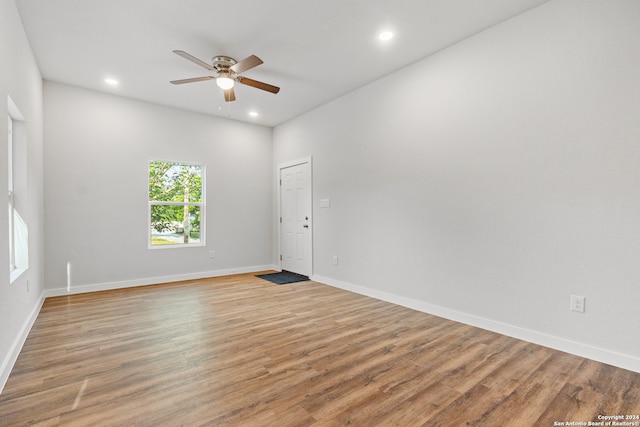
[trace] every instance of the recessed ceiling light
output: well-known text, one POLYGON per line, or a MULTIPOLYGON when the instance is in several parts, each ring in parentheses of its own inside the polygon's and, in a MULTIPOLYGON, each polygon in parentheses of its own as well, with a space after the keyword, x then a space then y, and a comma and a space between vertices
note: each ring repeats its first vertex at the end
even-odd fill
POLYGON ((378 38, 383 41, 387 41, 391 39, 394 35, 393 32, 389 31, 384 31, 380 33, 379 32, 378 38))
POLYGON ((258 112, 254 111, 250 111, 248 114, 252 117, 256 117, 260 114, 258 112))
POLYGON ((106 83, 109 85, 114 86, 118 85, 119 83, 118 81, 112 78, 105 78, 104 81, 106 83))

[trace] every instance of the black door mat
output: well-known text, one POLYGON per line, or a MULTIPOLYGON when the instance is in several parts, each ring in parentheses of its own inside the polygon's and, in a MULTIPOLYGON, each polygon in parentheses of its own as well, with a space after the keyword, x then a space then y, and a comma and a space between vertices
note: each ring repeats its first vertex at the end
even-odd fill
POLYGON ((279 285, 300 282, 309 280, 309 277, 295 273, 284 270, 281 272, 273 273, 257 275, 255 276, 279 285))

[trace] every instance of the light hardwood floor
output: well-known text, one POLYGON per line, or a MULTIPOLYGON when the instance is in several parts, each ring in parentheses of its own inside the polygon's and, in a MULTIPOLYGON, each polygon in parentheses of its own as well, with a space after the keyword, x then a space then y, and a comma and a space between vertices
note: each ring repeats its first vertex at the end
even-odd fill
POLYGON ((598 421, 598 416, 640 415, 640 378, 639 374, 309 281, 278 286, 248 274, 235 276, 47 299, 0 397, 0 426, 189 426, 196 425, 265 426, 553 426, 560 423, 598 421))

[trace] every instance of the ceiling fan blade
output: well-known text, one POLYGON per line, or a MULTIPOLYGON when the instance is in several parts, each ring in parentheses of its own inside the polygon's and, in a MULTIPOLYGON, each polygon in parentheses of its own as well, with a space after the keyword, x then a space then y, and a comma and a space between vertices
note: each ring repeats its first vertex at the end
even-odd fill
POLYGON ((234 65, 229 68, 233 73, 239 74, 245 71, 255 67, 263 63, 261 59, 254 55, 252 55, 240 61, 234 65))
POLYGON ((236 100, 234 88, 233 87, 229 89, 224 91, 224 97, 226 102, 231 102, 236 100))
POLYGON ((279 92, 280 88, 272 85, 255 80, 246 77, 238 76, 237 81, 243 84, 256 88, 270 92, 276 94, 279 92))
POLYGON ((205 76, 201 77, 191 78, 186 79, 176 80, 170 81, 170 83, 175 84, 182 84, 203 81, 214 79, 214 77, 212 76, 205 76))
POLYGON ((181 50, 173 50, 174 53, 203 67, 209 70, 213 71, 214 69, 211 65, 181 50))

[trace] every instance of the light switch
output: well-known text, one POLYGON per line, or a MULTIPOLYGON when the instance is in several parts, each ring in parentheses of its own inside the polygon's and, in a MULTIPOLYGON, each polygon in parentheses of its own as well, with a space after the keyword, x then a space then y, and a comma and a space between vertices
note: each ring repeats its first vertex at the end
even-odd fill
POLYGON ((320 202, 320 207, 323 208, 328 208, 331 206, 331 202, 330 199, 326 198, 328 199, 321 199, 320 202))

